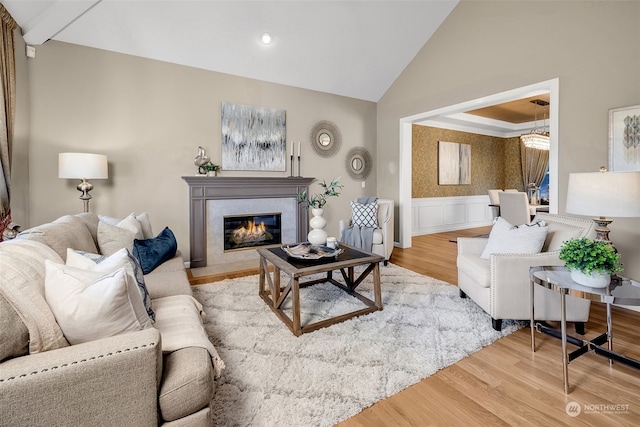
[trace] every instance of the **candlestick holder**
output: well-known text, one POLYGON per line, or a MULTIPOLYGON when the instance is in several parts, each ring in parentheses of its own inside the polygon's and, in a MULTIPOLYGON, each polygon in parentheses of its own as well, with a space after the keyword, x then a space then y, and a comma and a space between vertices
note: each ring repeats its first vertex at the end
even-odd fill
POLYGON ((298 175, 296 176, 301 177, 301 172, 300 168, 301 160, 301 156, 299 155, 297 156, 298 160, 298 175))
POLYGON ((293 177, 294 175, 294 169, 293 171, 294 165, 294 158, 293 153, 290 157, 290 177, 293 177))

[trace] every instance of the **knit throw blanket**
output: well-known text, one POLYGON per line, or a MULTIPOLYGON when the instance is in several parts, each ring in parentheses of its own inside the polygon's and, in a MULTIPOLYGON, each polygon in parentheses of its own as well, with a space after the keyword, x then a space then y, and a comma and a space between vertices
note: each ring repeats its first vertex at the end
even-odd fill
MULTIPOLYGON (((374 227, 370 227, 360 226, 356 224, 353 224, 342 230, 340 241, 350 246, 365 250, 370 252, 372 250, 373 240, 373 236, 375 229, 374 227)), ((357 202, 364 205, 372 203, 376 203, 377 199, 376 197, 363 197, 357 199, 357 202)))

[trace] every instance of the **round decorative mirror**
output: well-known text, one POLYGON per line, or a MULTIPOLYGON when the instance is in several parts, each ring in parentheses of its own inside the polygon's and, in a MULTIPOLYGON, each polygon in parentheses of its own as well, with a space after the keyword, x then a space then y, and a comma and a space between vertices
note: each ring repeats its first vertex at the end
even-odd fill
POLYGON ((353 157, 352 161, 351 162, 351 166, 353 170, 359 173, 362 169, 364 165, 362 158, 358 157, 353 157))
POLYGON ((310 142, 315 152, 322 157, 332 157, 339 151, 341 144, 341 134, 336 125, 328 121, 320 121, 314 125, 310 133, 310 142))
POLYGON ((321 133, 318 137, 318 143, 324 147, 325 147, 331 144, 331 138, 329 134, 325 133, 321 133))
POLYGON ((364 147, 354 147, 347 153, 346 160, 346 167, 349 174, 354 180, 364 180, 368 177, 372 170, 372 159, 370 154, 364 147))

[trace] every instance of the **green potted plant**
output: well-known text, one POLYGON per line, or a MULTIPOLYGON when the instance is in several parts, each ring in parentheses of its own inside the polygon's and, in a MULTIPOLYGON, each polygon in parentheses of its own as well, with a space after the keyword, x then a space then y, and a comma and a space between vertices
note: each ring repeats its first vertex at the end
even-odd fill
POLYGON ((571 272, 571 276, 574 281, 583 285, 593 287, 606 287, 610 282, 611 274, 622 270, 620 263, 620 256, 609 242, 600 240, 596 241, 586 238, 574 238, 564 242, 560 250, 559 257, 564 262, 567 269, 571 272))
POLYGON ((327 238, 327 234, 324 228, 326 225, 326 221, 323 217, 324 210, 323 209, 327 202, 327 197, 336 197, 340 195, 339 190, 344 186, 339 182, 339 178, 335 178, 328 184, 323 180, 319 185, 325 190, 321 193, 317 193, 310 196, 306 189, 298 195, 298 203, 304 203, 307 209, 311 206, 313 216, 309 222, 311 230, 308 234, 308 241, 314 245, 325 245, 327 238))
POLYGON ((298 203, 304 203, 306 208, 323 209, 327 202, 328 197, 336 196, 336 197, 340 195, 339 190, 344 187, 339 181, 340 177, 333 179, 328 185, 324 179, 319 185, 325 190, 321 193, 317 193, 310 196, 307 190, 305 190, 298 195, 298 203))
POLYGON ((220 170, 220 166, 215 164, 210 161, 199 167, 200 174, 201 173, 205 174, 208 176, 217 176, 217 172, 220 170))

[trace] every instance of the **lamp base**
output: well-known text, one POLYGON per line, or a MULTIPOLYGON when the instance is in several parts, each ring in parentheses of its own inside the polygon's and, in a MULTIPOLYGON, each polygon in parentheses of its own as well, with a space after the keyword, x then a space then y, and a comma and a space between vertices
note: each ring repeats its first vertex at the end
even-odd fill
POLYGON ((84 205, 84 211, 85 213, 89 212, 89 202, 92 197, 89 193, 93 188, 92 184, 91 184, 84 178, 81 183, 77 185, 77 190, 82 193, 79 198, 83 201, 84 205))
POLYGON ((613 220, 603 217, 593 218, 593 220, 597 225, 595 229, 596 233, 595 241, 606 241, 611 244, 611 240, 609 238, 609 234, 610 230, 608 227, 609 224, 613 222, 613 220))

